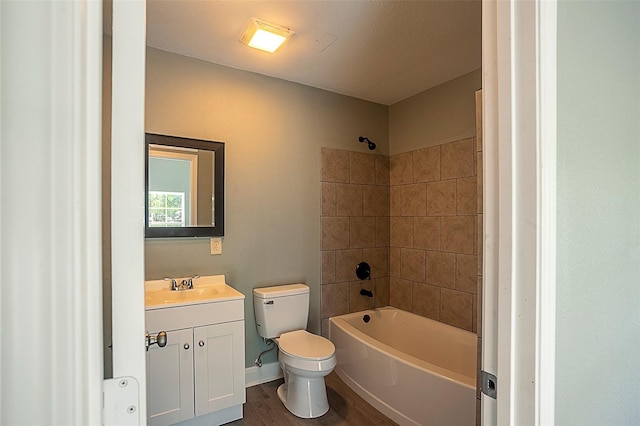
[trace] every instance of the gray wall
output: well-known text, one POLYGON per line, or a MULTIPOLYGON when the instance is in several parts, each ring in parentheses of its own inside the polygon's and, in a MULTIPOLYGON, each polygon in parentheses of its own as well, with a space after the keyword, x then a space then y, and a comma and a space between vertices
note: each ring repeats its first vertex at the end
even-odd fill
MULTIPOLYGON (((157 279, 166 276, 225 274, 229 284, 245 294, 246 343, 246 365, 251 367, 258 353, 266 347, 259 339, 255 330, 252 294, 253 287, 299 282, 307 283, 311 287, 310 330, 320 333, 320 148, 324 146, 363 152, 370 152, 358 140, 358 135, 366 135, 377 144, 376 154, 388 154, 388 107, 272 78, 233 69, 150 48, 147 52, 146 101, 146 131, 155 133, 226 142, 225 229, 222 255, 211 256, 208 239, 147 240, 145 247, 146 279, 157 279)), ((275 360, 275 353, 263 358, 267 362, 275 360)))
POLYGON ((556 423, 564 425, 619 425, 640 424, 640 226, 640 2, 588 2, 560 1, 558 7, 558 105, 557 284, 556 423))
POLYGON ((469 73, 437 86, 390 106, 389 111, 389 128, 390 154, 394 155, 476 136, 475 107, 475 92, 481 88, 481 69, 469 73))

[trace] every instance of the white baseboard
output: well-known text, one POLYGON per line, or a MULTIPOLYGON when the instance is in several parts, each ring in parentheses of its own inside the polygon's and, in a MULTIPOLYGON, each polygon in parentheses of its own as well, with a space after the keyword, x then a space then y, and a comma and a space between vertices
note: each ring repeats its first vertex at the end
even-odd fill
POLYGON ((249 387, 257 385, 282 378, 283 374, 278 362, 273 362, 271 363, 266 363, 261 367, 253 366, 255 367, 249 367, 245 369, 245 387, 249 387))

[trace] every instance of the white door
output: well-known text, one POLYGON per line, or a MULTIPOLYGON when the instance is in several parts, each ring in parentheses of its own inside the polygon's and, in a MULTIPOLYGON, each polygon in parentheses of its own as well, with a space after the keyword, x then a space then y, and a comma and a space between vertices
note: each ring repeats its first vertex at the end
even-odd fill
POLYGON ((484 197, 484 264, 482 369, 496 376, 497 400, 482 394, 482 420, 485 425, 553 424, 554 405, 555 313, 555 143, 556 1, 529 2, 488 0, 483 2, 483 59, 484 197))
POLYGON ((144 93, 146 5, 144 0, 113 0, 112 56, 112 82, 111 181, 112 195, 111 200, 112 314, 113 377, 129 376, 137 380, 140 394, 137 413, 141 424, 146 422, 146 395, 144 329, 144 93))

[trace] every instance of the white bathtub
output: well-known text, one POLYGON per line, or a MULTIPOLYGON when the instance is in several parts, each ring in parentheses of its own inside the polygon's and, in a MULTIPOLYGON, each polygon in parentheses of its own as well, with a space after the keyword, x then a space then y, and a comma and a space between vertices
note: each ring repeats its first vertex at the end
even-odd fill
POLYGON ((330 318, 330 339, 336 346, 337 365, 335 370, 339 377, 364 399, 390 418, 402 425, 459 425, 466 426, 475 425, 477 336, 473 333, 394 308, 387 307, 330 318), (366 314, 370 319, 367 323, 363 319, 366 314))

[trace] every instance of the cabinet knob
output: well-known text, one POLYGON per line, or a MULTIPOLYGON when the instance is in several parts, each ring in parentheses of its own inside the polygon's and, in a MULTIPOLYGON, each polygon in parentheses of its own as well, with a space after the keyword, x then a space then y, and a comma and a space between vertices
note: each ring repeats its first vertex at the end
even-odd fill
POLYGON ((203 340, 200 340, 198 344, 199 344, 200 347, 203 347, 205 344, 203 340))
POLYGON ((188 343, 185 343, 183 347, 184 347, 185 350, 188 350, 190 347, 188 343))

